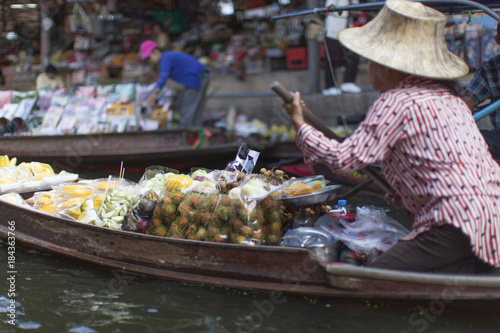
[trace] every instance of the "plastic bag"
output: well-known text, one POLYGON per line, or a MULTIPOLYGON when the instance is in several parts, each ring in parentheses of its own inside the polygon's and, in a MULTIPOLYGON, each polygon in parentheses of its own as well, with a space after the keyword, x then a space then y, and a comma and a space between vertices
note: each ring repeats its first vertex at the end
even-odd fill
POLYGON ((98 85, 96 89, 96 96, 99 97, 106 97, 115 92, 115 86, 114 84, 110 84, 108 85, 98 85))
POLYGON ((86 99, 95 98, 95 94, 96 90, 95 86, 78 86, 80 87, 76 87, 75 94, 76 97, 86 99))
POLYGON ((151 189, 137 196, 132 200, 131 204, 131 208, 128 212, 122 225, 122 230, 133 231, 141 233, 145 233, 151 221, 156 204, 158 199, 158 195, 155 191, 151 189))
POLYGON ((13 91, 12 94, 12 104, 17 104, 21 103, 22 100, 26 98, 38 98, 38 92, 35 90, 31 91, 22 92, 18 91, 13 91))
POLYGON ((4 105, 13 103, 12 102, 13 95, 13 91, 12 90, 9 90, 5 91, 0 91, 0 109, 2 109, 4 105))
POLYGON ((135 97, 135 84, 131 83, 127 83, 129 84, 117 84, 115 87, 115 93, 119 95, 119 99, 120 103, 127 104, 133 102, 135 97))
POLYGON ((103 226, 115 229, 120 230, 127 214, 131 207, 131 203, 137 193, 137 183, 121 178, 114 178, 110 176, 108 179, 108 184, 105 192, 104 199, 97 215, 102 221, 103 226))
POLYGON ((393 219, 387 216, 383 210, 375 209, 371 209, 367 207, 357 207, 357 212, 355 222, 342 221, 338 221, 329 216, 325 216, 321 218, 315 223, 315 227, 317 227, 332 234, 333 237, 343 243, 350 249, 357 253, 366 257, 368 262, 372 261, 382 253, 386 251, 400 239, 408 234, 408 230, 393 219))
POLYGON ((158 165, 154 165, 147 167, 139 182, 139 186, 144 189, 153 189, 158 195, 162 192, 166 178, 170 176, 175 174, 179 174, 178 170, 158 165))
POLYGON ((150 227, 147 232, 154 235, 224 243, 232 243, 252 245, 265 244, 276 245, 282 234, 282 228, 280 212, 280 202, 270 196, 259 202, 255 200, 245 200, 241 198, 231 199, 227 194, 207 194, 195 192, 183 193, 180 189, 172 192, 164 191, 155 209, 150 227))
POLYGON ((224 170, 230 171, 234 171, 238 170, 246 174, 251 174, 257 162, 260 152, 249 149, 244 143, 240 147, 236 157, 234 161, 230 162, 224 170))

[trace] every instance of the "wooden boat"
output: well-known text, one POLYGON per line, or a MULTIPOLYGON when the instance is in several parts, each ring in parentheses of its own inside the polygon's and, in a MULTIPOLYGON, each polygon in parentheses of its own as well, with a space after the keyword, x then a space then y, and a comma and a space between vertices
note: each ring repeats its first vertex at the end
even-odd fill
POLYGON ((204 140, 200 135, 200 129, 175 129, 152 131, 116 133, 106 133, 79 135, 38 136, 13 136, 0 138, 0 153, 17 158, 19 162, 27 162, 36 161, 48 163, 58 171, 65 170, 70 172, 97 171, 107 174, 118 172, 122 161, 128 173, 135 171, 142 174, 145 168, 151 165, 161 165, 180 170, 184 170, 194 166, 215 167, 221 167, 221 161, 228 162, 233 160, 241 143, 236 142, 219 131, 212 131, 211 136, 205 138, 205 144, 197 148, 197 142, 204 140))
POLYGON ((295 295, 305 295, 364 302, 369 299, 402 301, 407 303, 437 300, 447 300, 452 297, 455 304, 498 315, 500 307, 500 276, 469 276, 398 272, 335 264, 321 265, 307 249, 276 246, 253 246, 216 243, 168 238, 110 229, 75 222, 56 217, 28 208, 0 202, 4 217, 0 221, 0 237, 17 245, 36 248, 109 269, 160 278, 249 290, 256 290, 295 295))

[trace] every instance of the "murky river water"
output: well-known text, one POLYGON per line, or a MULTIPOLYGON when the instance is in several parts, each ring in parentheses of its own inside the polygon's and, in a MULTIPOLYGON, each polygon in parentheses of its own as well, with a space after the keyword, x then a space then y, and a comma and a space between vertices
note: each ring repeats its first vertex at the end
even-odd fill
MULTIPOLYGON (((500 317, 482 316, 469 310, 460 310, 457 304, 448 304, 443 308, 434 308, 432 303, 413 304, 378 302, 363 300, 330 300, 307 297, 277 296, 273 294, 228 289, 220 287, 193 285, 172 281, 128 275, 85 265, 79 262, 33 250, 17 248, 15 256, 17 273, 15 282, 16 316, 15 326, 9 323, 9 294, 10 283, 7 273, 7 247, 4 242, 0 248, 0 263, 6 267, 0 267, 0 332, 45 332, 49 333, 70 332, 82 333, 97 332, 127 333, 146 332, 440 332, 500 332, 500 317)), ((389 210, 389 215, 404 220, 404 213, 389 210)), ((353 199, 351 208, 357 204, 353 199)))

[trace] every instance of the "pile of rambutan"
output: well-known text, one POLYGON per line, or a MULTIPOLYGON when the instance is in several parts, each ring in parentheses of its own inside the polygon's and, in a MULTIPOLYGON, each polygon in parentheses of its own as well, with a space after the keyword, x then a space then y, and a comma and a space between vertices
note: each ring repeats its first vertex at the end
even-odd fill
POLYGON ((164 237, 170 237, 202 241, 256 245, 263 244, 276 245, 283 234, 281 218, 281 206, 280 201, 272 197, 268 197, 261 201, 239 199, 232 199, 226 194, 205 194, 194 192, 185 194, 179 190, 171 193, 165 193, 158 202, 153 214, 153 218, 147 233, 164 237))

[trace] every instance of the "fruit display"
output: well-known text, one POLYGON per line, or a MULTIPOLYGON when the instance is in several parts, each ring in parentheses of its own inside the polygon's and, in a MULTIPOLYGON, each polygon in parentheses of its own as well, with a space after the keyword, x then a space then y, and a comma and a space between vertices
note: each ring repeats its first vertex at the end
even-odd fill
POLYGON ((17 158, 10 158, 6 155, 0 156, 0 157, 0 194, 11 193, 20 193, 38 191, 49 188, 53 185, 59 184, 64 182, 76 180, 79 175, 62 171, 57 175, 49 164, 34 162, 24 162, 16 166, 17 158))
POLYGON ((149 170, 138 183, 119 178, 110 177, 106 179, 82 180, 57 185, 50 191, 36 192, 29 202, 37 209, 43 212, 71 219, 78 222, 119 230, 151 234, 157 236, 214 242, 253 245, 276 245, 288 229, 307 224, 329 211, 330 207, 323 204, 302 208, 283 205, 281 198, 287 195, 298 195, 297 191, 313 190, 325 183, 320 177, 298 178, 290 178, 281 170, 269 170, 262 168, 259 173, 247 173, 237 170, 212 170, 198 169, 189 174, 183 174, 161 170, 149 170))
POLYGON ((178 189, 172 192, 165 192, 155 208, 152 221, 147 233, 159 236, 225 243, 232 243, 254 245, 263 244, 276 245, 282 234, 282 226, 280 214, 280 201, 269 196, 260 202, 250 199, 232 199, 226 194, 205 194, 196 192, 184 193, 178 189))

